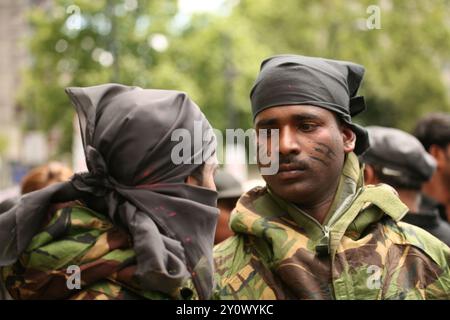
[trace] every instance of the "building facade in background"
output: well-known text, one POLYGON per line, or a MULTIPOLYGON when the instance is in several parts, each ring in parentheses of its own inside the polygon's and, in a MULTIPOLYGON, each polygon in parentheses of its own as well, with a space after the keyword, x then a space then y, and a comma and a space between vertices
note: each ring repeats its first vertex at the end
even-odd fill
POLYGON ((30 31, 26 19, 26 13, 30 6, 40 6, 47 5, 51 2, 47 0, 0 0, 0 7, 0 123, 0 190, 5 192, 11 187, 17 184, 30 167, 46 161, 48 156, 48 145, 46 136, 41 132, 22 132, 22 125, 24 114, 19 111, 23 108, 17 105, 16 98, 21 82, 21 71, 26 67, 29 60, 26 48, 26 38, 30 31))

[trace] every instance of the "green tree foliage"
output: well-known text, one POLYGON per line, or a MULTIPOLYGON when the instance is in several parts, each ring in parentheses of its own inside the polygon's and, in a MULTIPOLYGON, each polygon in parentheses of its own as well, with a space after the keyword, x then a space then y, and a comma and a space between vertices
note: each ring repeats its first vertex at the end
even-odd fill
POLYGON ((164 56, 161 51, 165 49, 171 20, 177 11, 176 0, 157 1, 81 0, 76 1, 54 0, 50 6, 32 8, 29 13, 29 19, 32 30, 28 42, 31 57, 29 66, 24 73, 23 82, 19 95, 19 102, 28 112, 27 129, 50 129, 58 126, 64 130, 64 138, 61 151, 70 151, 71 145, 72 121, 74 112, 64 91, 66 86, 87 86, 110 82, 116 82, 147 87, 177 87, 178 83, 185 80, 181 74, 173 76, 174 72, 170 68, 170 64, 164 67, 164 56))
POLYGON ((329 0, 302 1, 294 0, 277 1, 273 0, 241 0, 229 17, 213 19, 209 24, 194 23, 186 32, 190 39, 196 39, 196 47, 208 52, 202 55, 202 51, 192 60, 194 64, 201 60, 203 64, 196 67, 189 74, 199 83, 204 83, 207 90, 204 101, 212 103, 220 117, 227 108, 223 93, 228 94, 223 83, 224 65, 231 51, 236 71, 234 90, 236 108, 244 115, 239 124, 249 123, 249 105, 248 94, 262 58, 273 54, 292 53, 355 61, 366 66, 366 75, 361 92, 366 97, 368 110, 355 120, 365 124, 374 124, 398 127, 409 131, 419 116, 430 111, 450 111, 449 84, 444 82, 444 73, 450 74, 450 5, 449 1, 391 0, 375 2, 368 0, 347 1, 329 0), (378 4, 380 15, 380 29, 369 29, 367 25, 373 14, 369 6, 378 4), (220 39, 226 34, 232 43, 222 49, 220 39), (211 88, 224 92, 211 95, 211 88), (210 77, 205 73, 214 70, 210 77))
POLYGON ((450 111, 449 84, 444 82, 444 73, 450 74, 450 3, 445 0, 424 1, 420 0, 351 0, 347 1, 329 0, 302 1, 296 0, 258 0, 224 1, 229 14, 195 14, 185 25, 180 25, 176 0, 119 0, 79 1, 55 0, 48 9, 36 8, 29 13, 33 30, 29 44, 32 58, 21 89, 20 102, 32 112, 37 120, 28 124, 48 129, 56 125, 66 128, 66 150, 69 144, 73 111, 63 91, 64 86, 86 86, 112 81, 147 87, 185 90, 200 105, 214 127, 221 129, 233 127, 247 128, 251 126, 249 92, 262 60, 273 54, 292 53, 355 61, 366 66, 366 76, 361 93, 365 95, 368 107, 367 113, 357 118, 357 122, 397 127, 410 130, 418 116, 430 111, 450 111), (377 5, 380 10, 380 29, 367 29, 367 21, 374 12, 367 10, 370 5, 377 5), (80 8, 81 22, 69 8, 74 4, 80 8), (164 48, 166 39, 169 47, 164 48))

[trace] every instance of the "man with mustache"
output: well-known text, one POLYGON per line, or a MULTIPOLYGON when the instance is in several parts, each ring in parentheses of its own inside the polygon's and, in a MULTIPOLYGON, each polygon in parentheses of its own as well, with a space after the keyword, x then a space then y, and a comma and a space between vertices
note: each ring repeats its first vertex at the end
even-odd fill
POLYGON ((450 252, 448 247, 419 228, 399 221, 409 210, 399 199, 395 191, 389 185, 364 186, 363 172, 357 157, 370 147, 366 130, 352 122, 352 117, 365 109, 364 98, 356 95, 364 74, 363 66, 348 62, 293 55, 282 55, 265 59, 250 95, 255 126, 260 150, 265 150, 273 161, 279 160, 279 169, 272 175, 263 172, 267 165, 260 162, 259 167, 268 187, 252 189, 240 198, 230 220, 230 226, 235 235, 215 247, 216 285, 215 297, 221 299, 450 299, 450 252))

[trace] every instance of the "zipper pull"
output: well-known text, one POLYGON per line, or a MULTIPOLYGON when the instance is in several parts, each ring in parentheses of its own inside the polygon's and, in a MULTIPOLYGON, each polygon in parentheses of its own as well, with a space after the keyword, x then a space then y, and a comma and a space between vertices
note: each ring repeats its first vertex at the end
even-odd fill
POLYGON ((326 224, 323 228, 324 236, 325 237, 329 239, 330 230, 328 226, 326 224))
POLYGON ((319 243, 316 245, 315 249, 316 253, 320 256, 328 255, 330 253, 329 250, 329 241, 330 235, 329 237, 330 231, 328 227, 329 226, 324 226, 323 229, 324 236, 320 239, 319 243))

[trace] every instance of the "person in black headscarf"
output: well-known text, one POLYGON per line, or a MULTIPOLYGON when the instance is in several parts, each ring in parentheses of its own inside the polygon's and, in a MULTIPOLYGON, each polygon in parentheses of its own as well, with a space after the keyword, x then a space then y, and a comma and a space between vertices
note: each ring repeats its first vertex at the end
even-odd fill
POLYGON ((212 248, 218 212, 216 205, 217 194, 213 180, 216 141, 208 122, 196 104, 183 92, 144 89, 115 84, 107 84, 91 87, 66 89, 79 117, 84 148, 89 172, 74 175, 70 182, 56 184, 23 196, 16 206, 0 216, 0 265, 7 266, 2 273, 9 291, 15 299, 116 299, 139 298, 163 299, 210 298, 213 282, 212 248), (185 152, 181 164, 173 151, 182 142, 185 152), (188 135, 190 139, 174 139, 172 133, 178 130, 188 135), (201 137, 194 137, 194 131, 199 129, 205 134, 201 137))
POLYGON ((215 298, 226 299, 446 299, 450 298, 449 273, 450 250, 434 237, 412 226, 398 222, 408 210, 391 187, 384 185, 365 187, 362 169, 357 157, 369 147, 367 131, 352 122, 352 117, 365 109, 364 99, 356 95, 364 74, 364 66, 349 62, 293 55, 282 55, 268 58, 262 63, 260 72, 251 90, 250 97, 259 150, 267 152, 267 158, 279 166, 273 174, 265 170, 269 165, 258 151, 259 168, 268 187, 253 189, 241 196, 230 218, 230 226, 235 235, 217 245, 214 253, 217 282, 215 298))

